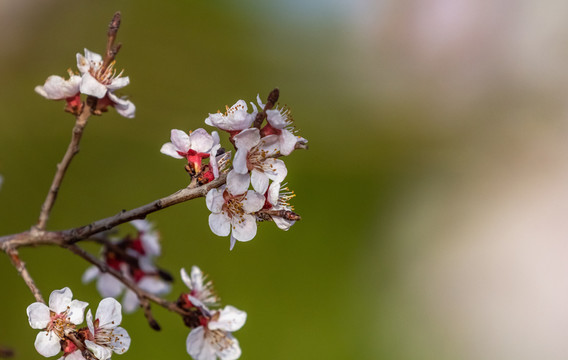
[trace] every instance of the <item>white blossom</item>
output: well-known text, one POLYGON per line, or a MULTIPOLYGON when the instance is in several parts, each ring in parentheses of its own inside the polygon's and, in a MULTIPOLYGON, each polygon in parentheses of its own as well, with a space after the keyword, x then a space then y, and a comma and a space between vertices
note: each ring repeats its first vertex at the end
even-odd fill
POLYGON ((242 175, 237 173, 233 170, 228 174, 227 181, 227 185, 209 191, 206 197, 206 204, 208 208, 212 213, 209 217, 209 224, 212 232, 219 236, 227 236, 231 233, 230 248, 232 249, 237 241, 249 241, 253 239, 257 231, 256 219, 253 213, 260 210, 263 206, 265 202, 264 196, 252 190, 247 190, 250 180, 247 181, 248 175, 242 175))
POLYGON ((66 334, 75 329, 75 325, 82 324, 84 317, 84 311, 88 303, 77 300, 72 300, 72 293, 70 289, 66 287, 62 289, 53 291, 50 295, 49 299, 48 306, 40 302, 36 302, 28 306, 26 311, 28 316, 29 323, 32 328, 43 330, 38 334, 34 345, 38 353, 46 357, 50 357, 58 354, 61 350, 60 340, 63 340, 66 334))
POLYGON ((206 320, 206 324, 194 328, 189 334, 186 341, 186 346, 188 354, 196 360, 214 360, 218 359, 225 360, 235 360, 239 358, 241 354, 241 350, 237 339, 233 337, 232 332, 241 328, 246 323, 246 312, 237 309, 231 306, 226 306, 225 308, 215 312, 211 318, 206 320))
POLYGON ((184 268, 180 270, 182 280, 190 290, 189 294, 191 302, 198 306, 205 306, 206 308, 217 305, 219 300, 214 291, 212 282, 206 278, 206 277, 197 266, 193 266, 191 270, 191 276, 189 276, 184 268))
POLYGON ((119 326, 122 320, 121 305, 114 298, 105 298, 100 302, 96 312, 94 322, 90 309, 87 314, 87 324, 92 338, 86 340, 85 344, 89 350, 93 353, 96 358, 100 360, 106 360, 111 358, 112 352, 119 354, 126 352, 129 348, 131 342, 131 338, 125 329, 119 326))
MULTIPOLYGON (((283 155, 289 155, 294 150, 295 146, 298 141, 303 141, 308 142, 304 138, 298 137, 294 135, 293 122, 288 108, 284 107, 285 108, 278 109, 266 110, 267 120, 268 124, 261 130, 261 134, 263 137, 271 135, 277 135, 277 141, 280 152, 283 155)), ((257 94, 257 101, 262 110, 265 106, 257 94)))
POLYGON ((234 170, 240 174, 247 174, 250 170, 253 189, 259 193, 264 194, 268 188, 269 180, 278 182, 282 182, 287 174, 287 168, 282 160, 273 157, 279 153, 278 135, 271 135, 261 138, 259 129, 253 128, 244 130, 239 134, 234 137, 235 143, 237 150, 233 163, 234 170))
POLYGON ((206 125, 214 126, 220 129, 231 132, 237 132, 250 127, 255 118, 256 114, 249 114, 247 105, 244 100, 239 100, 231 107, 226 107, 226 113, 224 114, 219 112, 209 115, 205 120, 206 125))

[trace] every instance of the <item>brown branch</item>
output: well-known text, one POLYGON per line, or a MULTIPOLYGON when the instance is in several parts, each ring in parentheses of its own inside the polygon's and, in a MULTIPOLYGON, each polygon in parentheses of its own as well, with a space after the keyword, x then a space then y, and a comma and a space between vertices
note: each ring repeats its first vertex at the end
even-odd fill
POLYGON ((160 330, 160 326, 154 318, 151 312, 150 305, 150 301, 166 309, 186 317, 189 313, 180 308, 175 304, 143 290, 138 287, 136 283, 126 277, 120 272, 110 267, 104 262, 94 256, 75 244, 65 243, 61 243, 60 246, 69 250, 94 265, 102 272, 109 273, 130 289, 137 295, 146 317, 151 327, 156 330, 160 330))
POLYGON ((266 118, 267 116, 266 111, 272 109, 275 105, 278 100, 279 96, 279 88, 274 88, 276 89, 272 90, 268 96, 264 109, 258 112, 255 118, 253 125, 253 127, 260 129, 261 126, 263 122, 266 118))
POLYGON ((143 219, 149 214, 168 207, 200 197, 204 197, 210 189, 217 188, 225 184, 227 175, 223 172, 218 178, 205 185, 194 187, 195 183, 173 194, 137 208, 127 211, 123 211, 114 216, 99 220, 87 225, 62 231, 46 231, 34 229, 30 231, 0 237, 0 249, 6 251, 10 248, 16 248, 24 246, 51 245, 59 245, 62 243, 73 243, 90 237, 100 232, 111 229, 121 224, 137 219, 143 219))
POLYGON ((6 251, 9 256, 12 263, 26 284, 37 301, 46 304, 41 293, 37 286, 36 286, 34 281, 27 270, 25 264, 19 257, 18 250, 11 248, 6 251))
POLYGON ((44 230, 46 226, 52 208, 55 202, 60 187, 66 172, 73 158, 79 151, 79 144, 88 119, 91 114, 91 106, 82 106, 82 112, 76 117, 76 121, 72 133, 72 137, 62 161, 57 165, 57 169, 48 193, 46 198, 42 206, 38 222, 34 229, 38 230, 44 230))

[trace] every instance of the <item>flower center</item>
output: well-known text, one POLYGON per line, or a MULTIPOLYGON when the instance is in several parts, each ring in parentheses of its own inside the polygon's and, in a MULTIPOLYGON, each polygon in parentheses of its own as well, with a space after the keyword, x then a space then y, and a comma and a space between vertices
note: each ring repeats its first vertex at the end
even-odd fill
POLYGON ((102 63, 96 64, 95 66, 91 65, 89 72, 97 81, 104 85, 110 85, 114 79, 121 77, 123 73, 123 69, 119 74, 114 68, 115 61, 112 61, 105 69, 102 65, 102 63))
POLYGON ((74 325, 70 323, 67 316, 70 309, 68 306, 67 310, 62 313, 57 314, 50 310, 51 319, 46 328, 48 332, 53 332, 61 339, 65 338, 65 334, 68 329, 73 329, 74 325))
POLYGON ((221 352, 229 348, 234 345, 234 340, 228 337, 226 331, 220 330, 210 330, 205 326, 205 337, 212 346, 217 352, 221 352))
POLYGON ((117 334, 113 331, 116 329, 100 328, 95 328, 95 333, 94 335, 95 343, 102 346, 108 347, 118 352, 122 353, 127 350, 124 345, 123 340, 124 334, 120 333, 121 334, 117 334))
POLYGON ((242 217, 245 213, 242 201, 246 198, 246 193, 238 195, 231 195, 226 189, 223 195, 225 202, 222 208, 230 218, 237 217, 242 217))

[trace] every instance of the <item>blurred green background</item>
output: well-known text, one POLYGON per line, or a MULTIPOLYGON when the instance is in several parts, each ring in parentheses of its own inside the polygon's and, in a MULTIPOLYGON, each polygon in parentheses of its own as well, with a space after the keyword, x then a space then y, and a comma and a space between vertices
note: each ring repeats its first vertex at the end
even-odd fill
MULTIPOLYGON (((76 69, 75 54, 85 48, 100 53, 104 50, 106 26, 117 9, 124 15, 118 39, 123 45, 115 66, 131 78, 131 84, 122 90, 137 106, 136 119, 124 119, 113 111, 90 119, 79 153, 67 174, 47 228, 56 230, 74 227, 153 201, 188 185, 182 163, 158 153, 172 128, 188 130, 203 127, 208 113, 280 88, 280 103, 290 105, 299 134, 309 139, 310 150, 296 152, 286 159, 289 187, 298 194, 291 202, 304 219, 285 233, 271 223, 261 223, 256 238, 229 251, 229 239, 214 236, 207 225, 208 211, 202 198, 149 215, 162 234, 163 255, 157 262, 177 276, 180 267, 200 266, 214 281, 222 301, 248 312, 247 325, 236 333, 245 359, 560 359, 567 358, 568 302, 568 231, 565 221, 568 201, 567 136, 565 96, 568 29, 560 16, 567 8, 558 1, 539 6, 530 1, 417 0, 406 2, 362 0, 352 1, 170 0, 158 2, 125 0, 77 1, 4 0, 0 1, 0 172, 5 178, 0 194, 0 235, 24 231, 34 224, 55 170, 69 140, 73 117, 63 112, 63 103, 44 100, 32 90, 52 74, 65 75, 68 68, 76 69)), ((18 359, 41 359, 32 346, 37 332, 29 327, 24 310, 34 299, 5 256, 0 258, 3 289, 0 293, 0 345, 14 348, 18 359)), ((83 286, 79 281, 88 264, 59 248, 22 248, 21 255, 44 295, 67 285, 94 310, 100 299, 93 284, 83 286)), ((162 332, 151 331, 140 312, 124 317, 123 325, 133 337, 132 346, 120 359, 188 358, 184 342, 189 331, 176 316, 154 306, 162 332)), ((185 287, 178 278, 168 299, 174 300, 185 287)))

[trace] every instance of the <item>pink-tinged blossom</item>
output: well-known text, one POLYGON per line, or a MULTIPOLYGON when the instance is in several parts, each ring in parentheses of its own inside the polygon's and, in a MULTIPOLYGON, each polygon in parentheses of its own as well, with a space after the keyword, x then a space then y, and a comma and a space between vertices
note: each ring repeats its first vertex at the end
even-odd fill
POLYGON ((85 56, 77 53, 77 66, 82 75, 80 86, 80 92, 98 98, 97 109, 106 110, 106 107, 113 106, 117 111, 121 115, 128 118, 133 118, 135 114, 135 107, 133 103, 125 98, 121 98, 115 95, 114 91, 129 85, 129 77, 122 77, 122 71, 118 75, 114 66, 114 61, 104 67, 102 56, 98 54, 85 49, 85 56))
POLYGON ((211 317, 201 317, 201 325, 191 330, 186 341, 186 346, 188 354, 196 360, 214 360, 218 359, 225 360, 235 360, 239 358, 241 354, 241 350, 237 339, 233 337, 232 332, 239 330, 246 323, 246 312, 237 309, 231 306, 226 306, 225 308, 215 312, 211 317))
POLYGON ((121 305, 114 298, 105 298, 100 302, 95 315, 94 321, 90 309, 88 312, 86 318, 89 331, 89 335, 85 342, 86 347, 92 352, 97 359, 102 360, 110 359, 113 352, 118 354, 122 354, 128 350, 131 342, 131 338, 125 329, 119 326, 122 320, 121 305))
MULTIPOLYGON (((266 197, 266 202, 263 209, 278 211, 282 210, 285 211, 293 211, 293 207, 289 204, 289 200, 296 195, 286 187, 281 187, 281 182, 273 182, 270 186, 267 192, 266 197)), ((278 228, 287 231, 295 222, 295 220, 291 220, 284 217, 277 216, 275 215, 271 215, 272 220, 274 221, 278 228)))
POLYGON ((47 358, 58 354, 61 350, 61 346, 60 341, 64 339, 66 334, 74 330, 76 325, 82 324, 84 317, 84 311, 88 303, 77 300, 72 300, 72 293, 70 289, 66 287, 60 290, 56 290, 51 293, 49 299, 49 306, 40 302, 36 302, 28 306, 27 313, 30 326, 35 329, 44 330, 38 333, 34 346, 39 353, 47 358))
MULTIPOLYGON (((179 159, 186 158, 189 164, 192 164, 196 173, 200 173, 202 166, 202 159, 211 157, 211 151, 215 144, 215 140, 213 136, 209 134, 206 130, 200 128, 188 134, 181 130, 175 129, 171 130, 171 142, 164 144, 160 150, 161 153, 179 159)), ((218 133, 216 137, 218 141, 218 133)))
POLYGON ((227 236, 231 233, 230 250, 234 247, 236 241, 249 241, 253 239, 256 234, 257 230, 256 218, 253 214, 261 209, 265 202, 264 196, 252 190, 247 190, 249 185, 250 180, 247 175, 242 175, 237 173, 233 170, 228 174, 227 181, 227 185, 209 191, 206 197, 206 203, 208 208, 212 213, 209 217, 209 224, 213 233, 219 236, 227 236))
POLYGON ((247 105, 244 100, 239 100, 231 107, 226 106, 226 113, 224 114, 219 112, 209 115, 205 120, 205 124, 227 131, 233 135, 234 135, 245 129, 250 127, 255 118, 256 114, 255 113, 249 114, 247 105))
MULTIPOLYGON (((284 108, 278 109, 266 110, 267 120, 268 124, 265 125, 260 131, 261 136, 264 137, 271 135, 276 135, 279 150, 282 155, 289 155, 295 148, 296 143, 301 139, 303 139, 307 144, 307 140, 301 138, 294 135, 293 121, 291 117, 290 110, 285 107, 284 108)), ((257 102, 262 110, 265 106, 258 95, 257 96, 257 102)), ((257 108, 252 104, 255 109, 257 108)))
POLYGON ((250 170, 251 176, 251 183, 255 191, 264 194, 268 188, 269 180, 278 182, 282 182, 287 174, 287 169, 283 161, 274 157, 279 151, 278 137, 275 135, 271 135, 261 138, 258 128, 251 128, 243 131, 234 137, 235 145, 237 149, 233 163, 234 171, 242 175, 247 174, 250 170))
POLYGON ((182 280, 190 290, 189 297, 190 302, 197 306, 205 307, 207 309, 209 307, 218 305, 219 299, 214 291, 212 282, 207 278, 197 266, 193 266, 191 270, 191 275, 188 275, 183 267, 180 272, 182 280))

